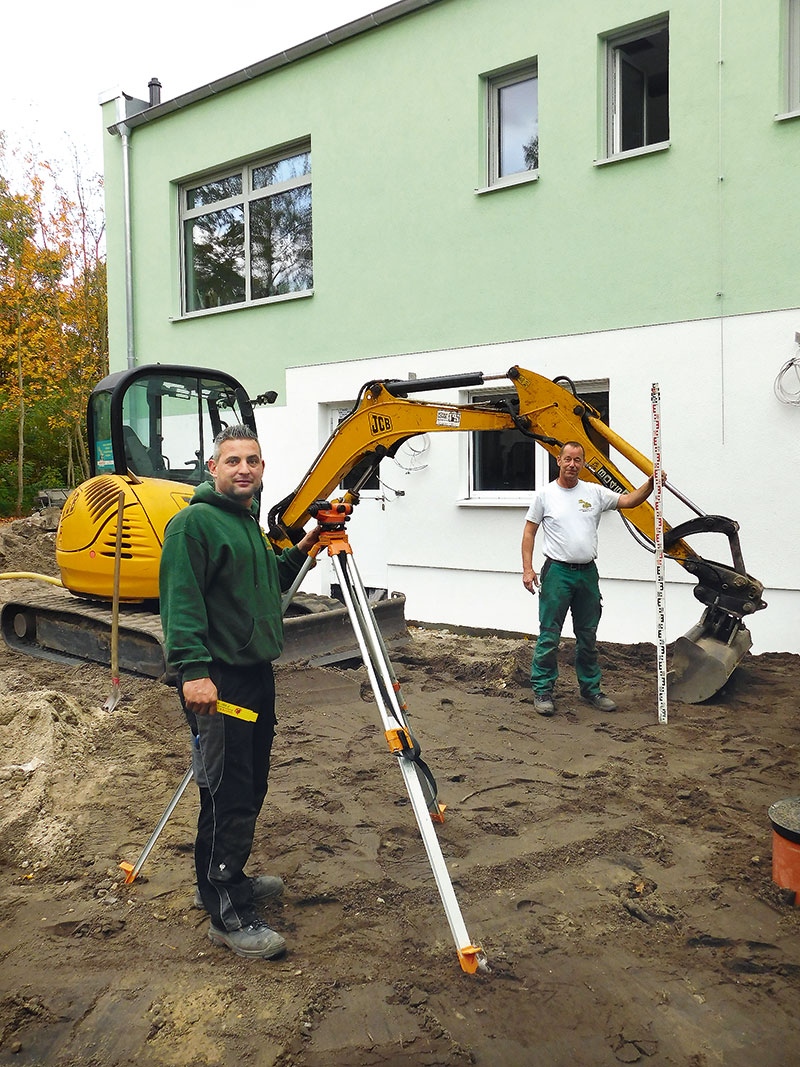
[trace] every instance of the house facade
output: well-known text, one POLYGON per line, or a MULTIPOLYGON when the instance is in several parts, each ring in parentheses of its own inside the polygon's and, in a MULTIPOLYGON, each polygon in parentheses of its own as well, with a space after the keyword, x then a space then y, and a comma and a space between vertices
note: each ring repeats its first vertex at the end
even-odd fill
MULTIPOLYGON (((671 482, 704 511, 737 519, 747 570, 764 583, 768 609, 751 620, 754 651, 800 651, 800 554, 795 547, 800 501, 794 489, 800 457, 800 407, 796 404, 800 285, 796 253, 800 204, 800 0, 676 2, 663 9, 642 0, 560 3, 553 0, 406 0, 174 100, 139 101, 118 95, 104 101, 111 369, 134 363, 182 363, 227 369, 254 395, 275 389, 279 400, 257 414, 267 463, 265 504, 291 492, 365 381, 479 371, 500 376, 515 363, 551 378, 564 374, 603 412, 615 431, 645 454, 651 454, 650 385, 661 386, 663 459, 671 482)), ((349 530, 366 585, 406 593, 408 617, 423 622, 536 633, 536 604, 521 584, 520 539, 532 491, 550 476, 547 455, 535 445, 520 456, 511 437, 444 433, 416 438, 382 463, 379 484, 365 490, 349 530)), ((656 630, 653 558, 633 541, 618 517, 610 514, 601 524, 599 564, 604 600, 601 640, 653 641, 656 630)), ((667 631, 672 640, 700 617, 689 577, 668 562, 667 631)), ((432 396, 463 403, 512 391, 503 380, 432 396)), ((728 560, 724 539, 692 542, 704 556, 728 560)), ((325 562, 309 577, 309 588, 328 592, 333 576, 325 562)), ((691 514, 667 494, 664 514, 673 525, 691 514)))

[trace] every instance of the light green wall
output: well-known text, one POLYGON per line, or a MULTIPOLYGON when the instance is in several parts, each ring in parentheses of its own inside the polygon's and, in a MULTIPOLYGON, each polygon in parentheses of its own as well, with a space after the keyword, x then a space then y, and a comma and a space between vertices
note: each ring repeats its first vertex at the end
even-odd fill
MULTIPOLYGON (((780 109, 779 0, 723 0, 722 68, 719 64, 719 6, 711 0, 678 0, 670 6, 670 150, 601 167, 591 165, 599 151, 601 53, 597 35, 664 11, 641 0, 537 0, 443 0, 435 5, 138 129, 132 135, 136 360, 226 365, 250 388, 282 388, 285 366, 715 316, 798 306, 796 255, 800 122, 773 122, 780 109), (175 181, 310 134, 312 141, 315 296, 173 322, 178 310, 175 181), (480 74, 538 55, 541 159, 539 181, 482 195, 482 102, 480 74)), ((106 137, 106 174, 112 366, 125 365, 125 333, 120 142, 106 137)), ((108 104, 103 122, 114 121, 108 104)))

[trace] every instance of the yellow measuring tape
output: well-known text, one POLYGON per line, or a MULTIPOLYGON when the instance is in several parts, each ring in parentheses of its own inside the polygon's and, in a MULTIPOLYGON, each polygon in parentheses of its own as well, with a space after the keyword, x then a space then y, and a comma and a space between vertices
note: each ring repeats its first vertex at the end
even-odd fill
POLYGON ((249 722, 256 722, 259 714, 247 708, 246 708, 218 699, 217 702, 217 711, 223 714, 249 722))

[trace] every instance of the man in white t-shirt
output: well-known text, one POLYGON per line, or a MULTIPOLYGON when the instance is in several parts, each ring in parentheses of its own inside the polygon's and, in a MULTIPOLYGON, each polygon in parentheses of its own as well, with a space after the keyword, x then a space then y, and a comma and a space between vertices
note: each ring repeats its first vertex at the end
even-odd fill
POLYGON ((604 511, 635 508, 646 500, 653 488, 653 477, 633 492, 620 494, 594 483, 579 480, 586 460, 583 445, 568 441, 562 447, 558 458, 559 476, 536 494, 527 514, 522 543, 523 583, 532 594, 540 590, 539 612, 540 630, 534 653, 531 674, 534 707, 540 715, 554 715, 553 688, 558 676, 557 651, 566 614, 571 609, 576 642, 575 667, 582 698, 600 711, 616 711, 615 702, 601 691, 601 673, 597 660, 596 633, 601 615, 601 599, 596 565, 598 524, 604 511), (539 576, 532 566, 534 542, 541 528, 545 563, 539 576))

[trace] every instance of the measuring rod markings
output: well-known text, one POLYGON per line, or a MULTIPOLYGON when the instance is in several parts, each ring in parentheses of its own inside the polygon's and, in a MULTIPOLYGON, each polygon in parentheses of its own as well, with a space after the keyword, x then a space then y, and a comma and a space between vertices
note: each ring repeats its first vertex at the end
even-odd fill
POLYGON ((658 719, 659 723, 666 724, 668 720, 667 697, 666 638, 665 613, 664 545, 662 466, 661 439, 660 390, 658 383, 653 383, 651 390, 652 427, 653 431, 655 539, 657 626, 657 671, 658 719))

